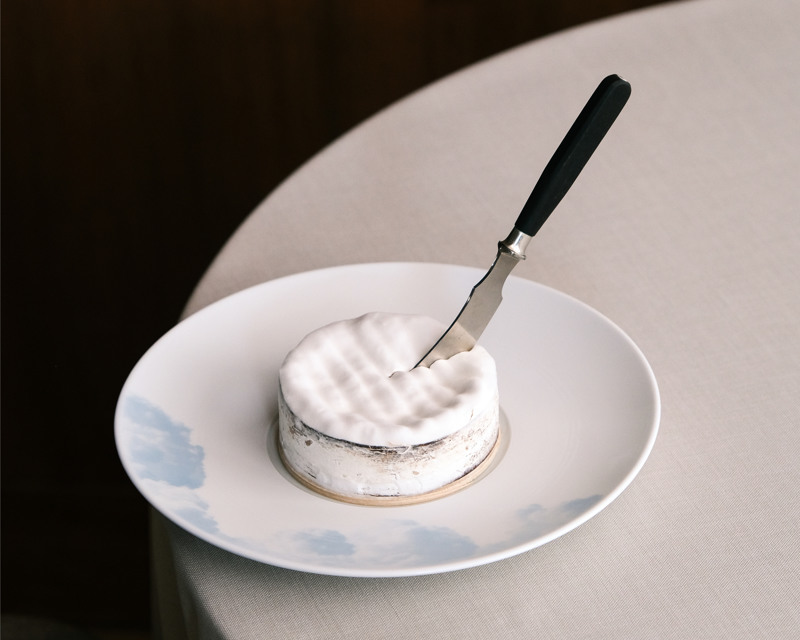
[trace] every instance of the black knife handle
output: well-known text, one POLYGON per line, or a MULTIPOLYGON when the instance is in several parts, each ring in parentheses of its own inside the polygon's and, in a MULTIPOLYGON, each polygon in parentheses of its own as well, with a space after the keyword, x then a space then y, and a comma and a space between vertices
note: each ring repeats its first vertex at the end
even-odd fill
POLYGON ((603 79, 596 89, 546 166, 514 225, 518 230, 530 236, 535 235, 562 199, 602 140, 628 100, 631 90, 630 84, 615 74, 603 79))

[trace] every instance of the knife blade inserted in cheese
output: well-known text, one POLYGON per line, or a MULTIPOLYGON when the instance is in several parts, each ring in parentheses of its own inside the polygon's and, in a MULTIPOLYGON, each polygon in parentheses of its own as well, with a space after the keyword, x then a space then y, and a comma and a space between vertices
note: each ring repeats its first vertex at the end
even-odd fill
POLYGON ((629 98, 631 91, 630 84, 615 74, 603 79, 573 124, 546 166, 519 215, 511 232, 506 239, 498 243, 497 256, 486 274, 473 288, 470 295, 453 323, 416 366, 428 367, 437 360, 449 358, 458 353, 472 349, 493 316, 501 301, 503 284, 517 263, 525 258, 526 247, 567 192, 614 122, 629 98))

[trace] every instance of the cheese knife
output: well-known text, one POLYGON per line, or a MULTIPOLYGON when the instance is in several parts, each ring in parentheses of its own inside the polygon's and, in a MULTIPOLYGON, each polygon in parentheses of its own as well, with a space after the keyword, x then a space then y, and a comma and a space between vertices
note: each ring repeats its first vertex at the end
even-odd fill
POLYGON ((465 304, 451 325, 416 366, 428 367, 437 360, 449 358, 458 353, 472 349, 495 313, 502 299, 502 288, 508 276, 516 265, 525 258, 525 250, 532 239, 567 192, 614 122, 630 96, 631 88, 628 82, 616 75, 608 75, 598 86, 549 161, 519 215, 510 234, 498 244, 497 256, 486 274, 473 288, 465 304))

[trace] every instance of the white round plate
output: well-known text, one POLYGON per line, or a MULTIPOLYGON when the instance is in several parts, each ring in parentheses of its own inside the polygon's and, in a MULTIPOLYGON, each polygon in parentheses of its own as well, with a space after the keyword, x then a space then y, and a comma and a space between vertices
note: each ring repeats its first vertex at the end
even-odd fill
POLYGON ((278 369, 286 353, 309 332, 327 323, 373 311, 427 314, 449 324, 484 271, 468 267, 415 263, 381 263, 345 266, 303 273, 264 283, 221 300, 186 319, 160 339, 139 361, 123 387, 115 415, 115 435, 121 462, 135 485, 155 508, 184 529, 221 548, 261 562, 302 571, 343 576, 384 577, 427 574, 461 569, 506 558, 546 543, 579 526, 612 502, 635 477, 654 444, 660 415, 659 393, 652 370, 636 345, 610 321, 581 302, 538 283, 512 277, 505 283, 503 303, 480 341, 497 360, 505 446, 493 469, 465 490, 438 500, 401 507, 357 506, 324 498, 297 484, 282 467, 275 450, 278 369))

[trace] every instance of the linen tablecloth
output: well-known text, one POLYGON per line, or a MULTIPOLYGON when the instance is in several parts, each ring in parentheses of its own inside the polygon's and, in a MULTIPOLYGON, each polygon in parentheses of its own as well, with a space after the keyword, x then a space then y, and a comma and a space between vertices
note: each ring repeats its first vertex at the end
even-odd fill
POLYGON ((245 287, 295 272, 335 265, 379 261, 430 261, 486 268, 544 165, 595 85, 609 72, 624 76, 634 87, 630 102, 557 211, 542 229, 515 274, 568 293, 605 314, 631 336, 648 358, 659 384, 663 408, 658 440, 641 473, 617 500, 589 522, 549 544, 506 560, 462 571, 415 577, 372 579, 315 575, 261 564, 220 550, 157 516, 153 522, 157 596, 162 634, 169 638, 787 638, 800 636, 800 555, 797 551, 800 526, 800 215, 800 4, 792 0, 691 0, 623 15, 544 38, 463 70, 379 113, 310 160, 268 197, 225 245, 189 300, 186 315, 245 287))

